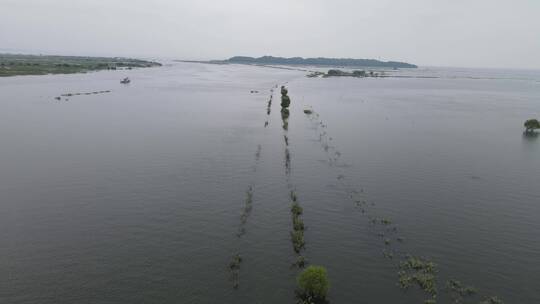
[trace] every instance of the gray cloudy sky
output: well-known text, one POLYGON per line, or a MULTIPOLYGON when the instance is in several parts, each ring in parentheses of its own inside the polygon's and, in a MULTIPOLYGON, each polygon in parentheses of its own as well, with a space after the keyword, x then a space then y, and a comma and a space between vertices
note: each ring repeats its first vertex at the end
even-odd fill
POLYGON ((540 0, 213 0, 0 0, 0 51, 66 54, 160 57, 191 59, 219 59, 237 55, 248 55, 348 57, 406 61, 421 65, 479 67, 540 68, 540 0))

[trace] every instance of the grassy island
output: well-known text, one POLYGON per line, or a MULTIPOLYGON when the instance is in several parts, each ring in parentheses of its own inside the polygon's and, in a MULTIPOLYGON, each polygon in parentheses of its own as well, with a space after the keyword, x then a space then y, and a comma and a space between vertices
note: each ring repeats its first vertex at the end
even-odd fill
POLYGON ((141 68, 161 66, 161 63, 136 59, 115 57, 93 57, 71 56, 33 55, 9 54, 0 54, 0 77, 4 76, 31 75, 62 74, 81 73, 92 71, 141 68))

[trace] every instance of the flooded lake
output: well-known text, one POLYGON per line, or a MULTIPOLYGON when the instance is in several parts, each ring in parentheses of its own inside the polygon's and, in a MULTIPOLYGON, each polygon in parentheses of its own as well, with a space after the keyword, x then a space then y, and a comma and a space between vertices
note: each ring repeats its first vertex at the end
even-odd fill
POLYGON ((294 290, 299 269, 291 266, 298 259, 291 243, 291 189, 297 194, 306 228, 303 255, 310 264, 326 266, 330 282, 330 303, 422 303, 430 297, 414 285, 405 291, 399 287, 399 264, 410 254, 436 263, 437 303, 452 303, 452 293, 444 289, 447 280, 457 280, 478 290, 474 296, 464 298, 462 303, 478 303, 485 297, 496 296, 508 303, 540 303, 540 137, 524 136, 523 121, 540 117, 540 71, 521 71, 424 68, 412 71, 392 71, 396 78, 305 78, 306 72, 253 66, 171 63, 158 68, 65 75, 0 78, 0 303, 295 303, 294 290), (280 115, 280 85, 288 86, 291 103, 289 118, 280 115), (229 264, 237 253, 243 258, 234 279, 229 264), (127 75, 133 81, 126 86, 118 82, 127 75), (309 116, 302 110, 310 105, 314 112, 309 116), (91 91, 99 93, 54 97, 91 91))

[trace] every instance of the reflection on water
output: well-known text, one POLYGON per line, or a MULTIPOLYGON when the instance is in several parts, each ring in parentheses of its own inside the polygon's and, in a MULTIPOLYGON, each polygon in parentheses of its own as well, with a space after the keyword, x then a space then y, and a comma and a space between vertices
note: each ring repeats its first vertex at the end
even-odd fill
POLYGON ((426 298, 413 287, 406 293, 397 285, 398 266, 406 254, 436 263, 438 294, 436 303, 451 303, 457 292, 445 291, 446 282, 461 281, 462 287, 473 286, 479 291, 472 303, 480 302, 483 296, 497 295, 508 303, 540 303, 536 282, 540 281, 540 204, 540 144, 537 135, 521 135, 524 120, 539 113, 540 90, 527 79, 540 79, 534 72, 513 74, 509 71, 427 69, 402 73, 430 73, 443 78, 388 78, 382 79, 306 78, 303 72, 247 66, 178 63, 155 69, 0 79, 0 138, 2 145, 0 164, 0 303, 115 303, 134 302, 157 303, 214 303, 216 298, 225 303, 293 303, 297 265, 308 262, 328 268, 331 304, 357 302, 420 303, 426 298), (271 111, 272 101, 265 92, 287 82, 291 105, 287 111, 271 111), (302 214, 295 227, 307 227, 300 255, 290 248, 295 218, 290 206, 301 198, 302 214), (82 95, 60 103, 53 98, 65 92, 97 92, 107 90, 111 93, 82 95), (119 72, 133 80, 129 87, 118 84, 119 72), (307 116, 296 99, 313 107, 314 112, 307 116))

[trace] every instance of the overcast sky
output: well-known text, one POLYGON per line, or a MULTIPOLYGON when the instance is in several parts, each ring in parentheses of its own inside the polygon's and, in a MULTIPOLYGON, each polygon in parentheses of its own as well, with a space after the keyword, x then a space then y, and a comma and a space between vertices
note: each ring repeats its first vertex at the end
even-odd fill
POLYGON ((0 51, 55 54, 160 57, 186 59, 221 59, 236 55, 261 56, 345 57, 405 61, 420 65, 441 66, 478 67, 540 68, 540 0, 212 0, 0 0, 0 51))

